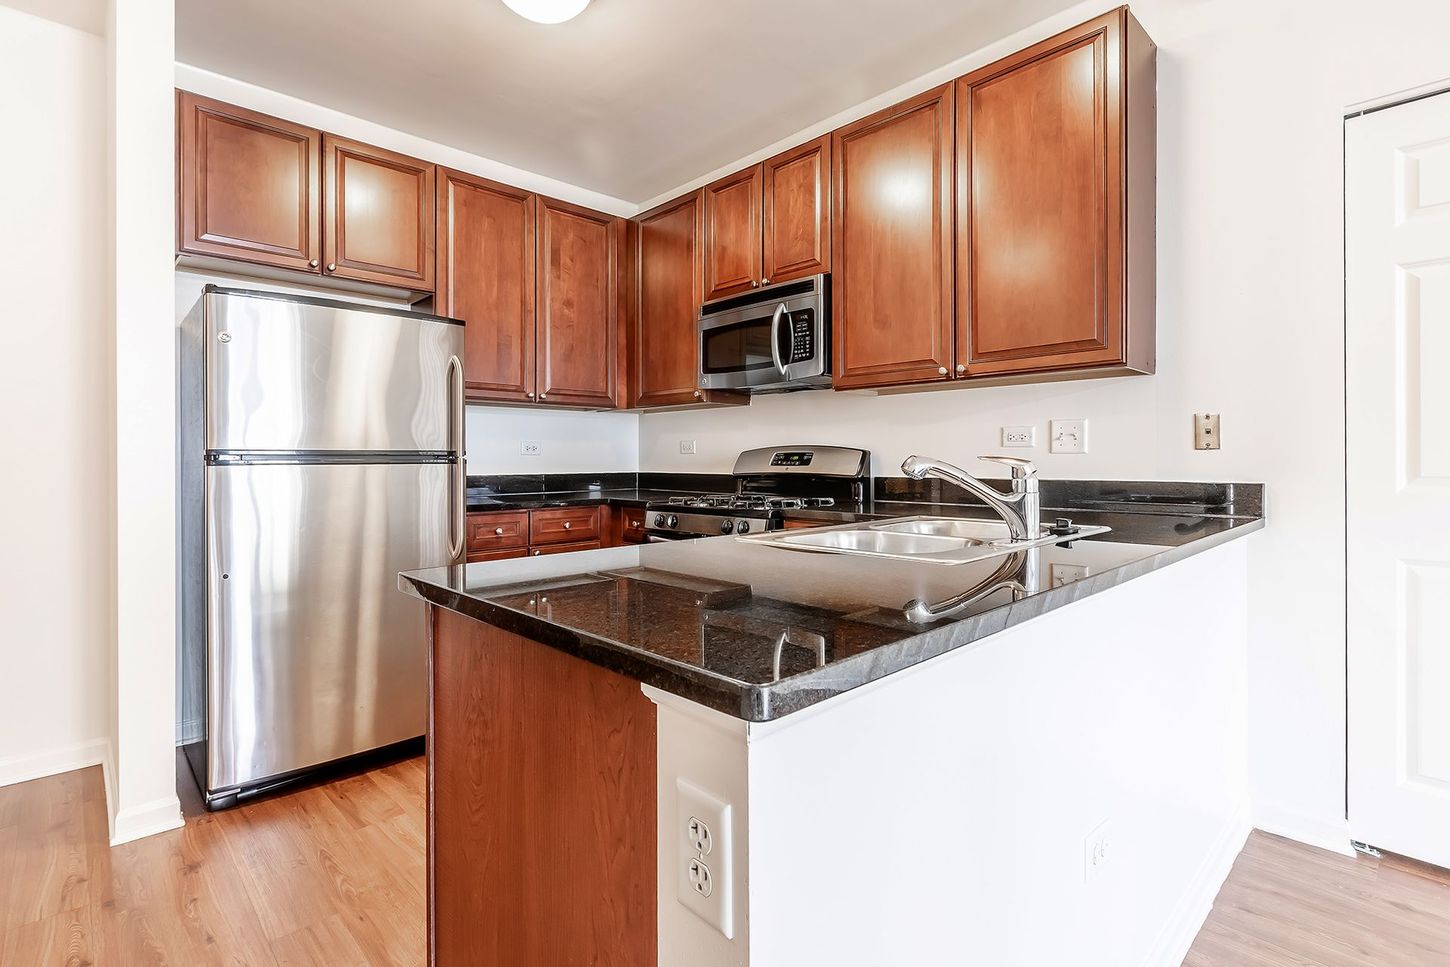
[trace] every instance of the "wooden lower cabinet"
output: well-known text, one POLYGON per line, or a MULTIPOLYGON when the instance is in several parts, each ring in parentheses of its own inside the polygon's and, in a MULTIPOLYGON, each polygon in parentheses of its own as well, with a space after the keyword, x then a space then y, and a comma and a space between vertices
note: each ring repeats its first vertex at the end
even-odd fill
POLYGON ((643 507, 622 507, 613 509, 612 524, 612 544, 617 545, 629 543, 646 543, 646 516, 643 507))
POLYGON ((638 682, 532 641, 439 608, 430 608, 428 807, 428 942, 430 967, 553 967, 589 964, 598 967, 638 967, 657 964, 656 711, 638 682), (562 872, 589 886, 575 891, 559 887, 562 872))
POLYGON ((588 541, 567 543, 545 544, 532 547, 529 553, 533 556, 564 553, 576 551, 599 549, 604 546, 598 539, 588 541))
POLYGON ((466 558, 468 563, 522 558, 528 556, 529 552, 527 546, 507 549, 490 551, 478 551, 468 550, 466 558))
POLYGON ((475 512, 467 515, 467 558, 469 562, 499 560, 616 546, 622 542, 643 542, 643 510, 638 508, 614 508, 600 504, 571 507, 545 508, 529 510, 475 512), (630 513, 637 514, 637 525, 615 524, 630 513))

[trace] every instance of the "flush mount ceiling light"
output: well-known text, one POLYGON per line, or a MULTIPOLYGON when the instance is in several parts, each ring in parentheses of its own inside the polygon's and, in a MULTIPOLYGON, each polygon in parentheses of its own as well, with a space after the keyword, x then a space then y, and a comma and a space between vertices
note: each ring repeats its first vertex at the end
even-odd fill
POLYGON ((555 24, 564 22, 578 16, 588 5, 591 0, 502 0, 506 5, 517 14, 529 20, 543 24, 555 24))

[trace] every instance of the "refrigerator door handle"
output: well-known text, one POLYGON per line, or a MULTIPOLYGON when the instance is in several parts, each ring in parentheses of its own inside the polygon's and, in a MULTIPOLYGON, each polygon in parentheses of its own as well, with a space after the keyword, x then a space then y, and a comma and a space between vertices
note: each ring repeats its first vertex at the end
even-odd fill
POLYGON ((454 452, 453 479, 450 489, 451 513, 451 531, 449 543, 450 564, 462 563, 465 555, 466 523, 466 465, 464 459, 465 394, 464 389, 463 364, 458 355, 452 355, 448 361, 449 391, 449 447, 454 452))

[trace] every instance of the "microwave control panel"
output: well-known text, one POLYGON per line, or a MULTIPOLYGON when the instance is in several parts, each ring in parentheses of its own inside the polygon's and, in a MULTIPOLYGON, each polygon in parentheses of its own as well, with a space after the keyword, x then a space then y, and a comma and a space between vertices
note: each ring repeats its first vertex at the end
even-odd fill
POLYGON ((787 364, 809 360, 815 357, 816 352, 814 326, 814 309, 803 309, 788 313, 789 329, 791 339, 790 350, 786 360, 787 364))

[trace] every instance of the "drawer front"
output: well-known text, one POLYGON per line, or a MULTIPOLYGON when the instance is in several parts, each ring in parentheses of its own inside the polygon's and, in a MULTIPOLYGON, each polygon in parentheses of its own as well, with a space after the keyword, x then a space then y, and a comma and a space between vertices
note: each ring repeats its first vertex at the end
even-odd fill
POLYGON ((788 518, 783 521, 784 529, 801 529, 825 526, 828 522, 799 519, 792 519, 788 518))
POLYGON ((467 553, 467 563, 523 558, 528 555, 528 547, 517 547, 497 550, 471 551, 467 553))
POLYGON ((529 513, 526 511, 471 513, 467 518, 467 546, 471 560, 474 553, 516 548, 525 548, 529 542, 529 513))
POLYGON ((622 540, 629 543, 642 543, 646 541, 646 515, 643 508, 624 508, 620 511, 622 515, 621 536, 622 540))
POLYGON ((534 545, 597 540, 599 536, 600 506, 584 507, 557 508, 531 511, 529 542, 534 545))
POLYGON ((578 551, 600 549, 602 545, 598 539, 590 541, 546 544, 533 547, 529 553, 533 556, 564 553, 578 551))

